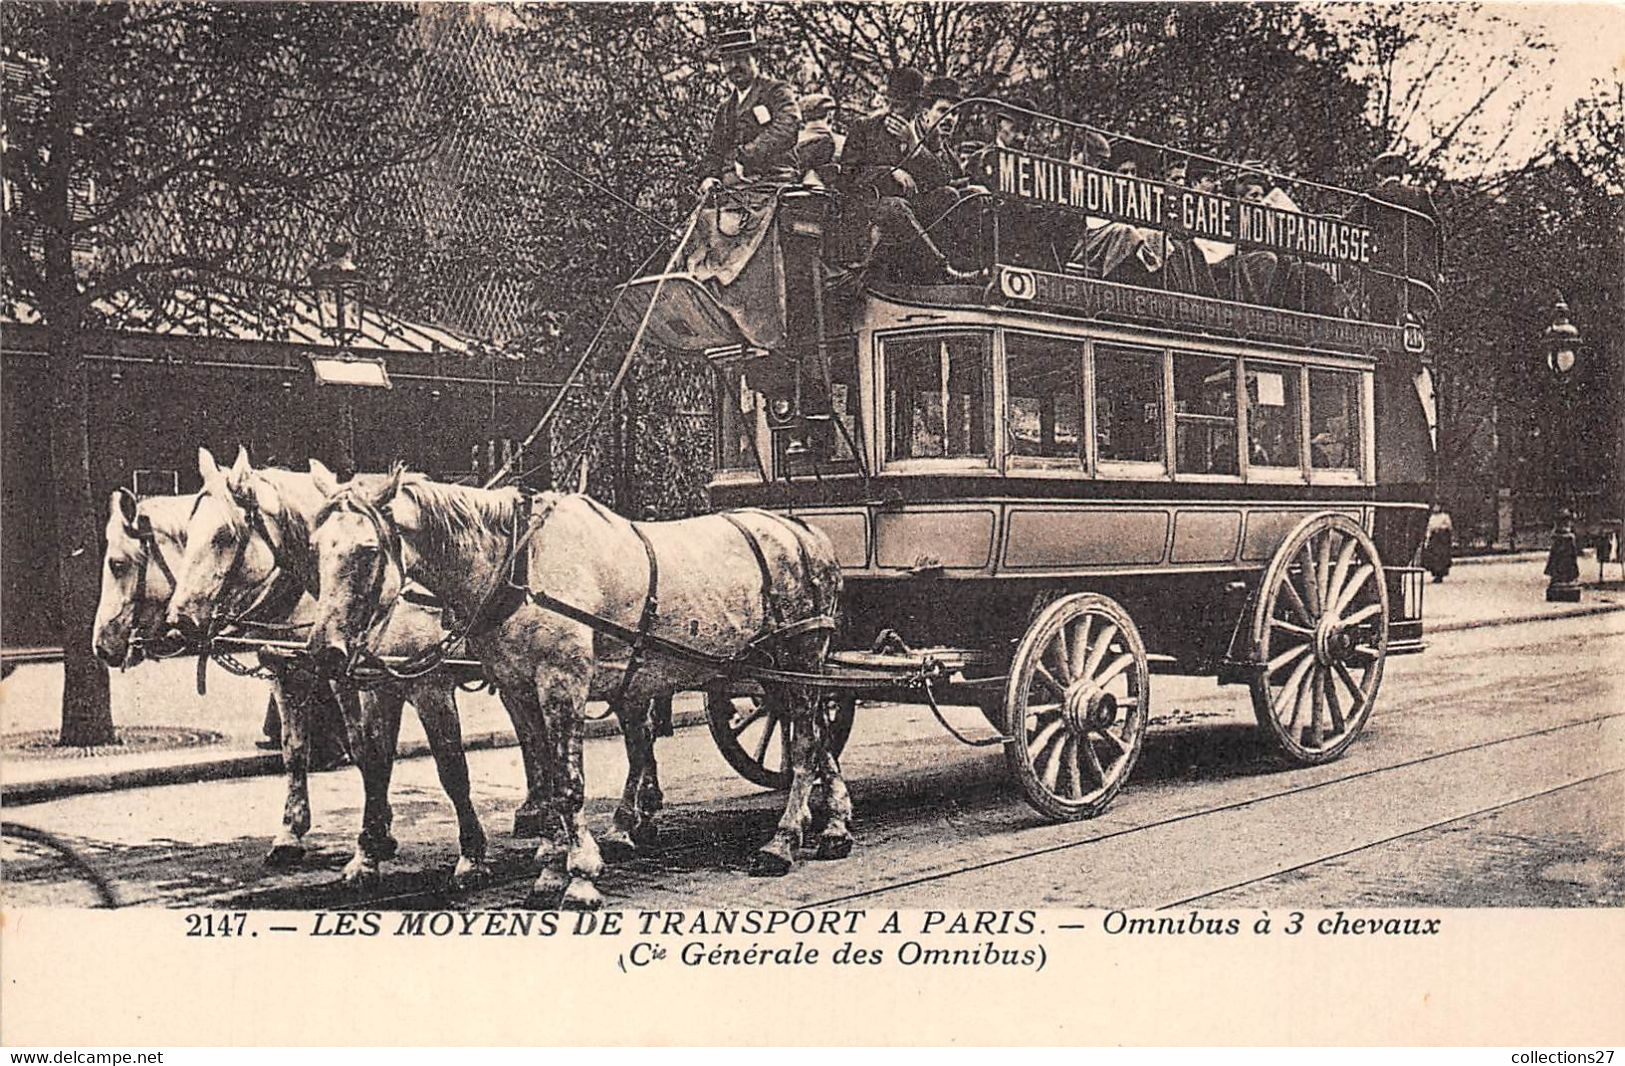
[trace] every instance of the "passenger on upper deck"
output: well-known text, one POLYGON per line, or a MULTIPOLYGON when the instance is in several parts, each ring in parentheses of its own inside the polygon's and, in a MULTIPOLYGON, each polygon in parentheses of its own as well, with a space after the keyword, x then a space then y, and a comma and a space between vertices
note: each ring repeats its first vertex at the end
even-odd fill
POLYGON ((823 93, 810 93, 801 97, 799 104, 803 122, 795 149, 798 167, 802 172, 803 183, 828 187, 834 186, 845 138, 833 130, 830 121, 835 105, 832 97, 823 93))
MULTIPOLYGON (((1230 287, 1220 286, 1221 295, 1231 296, 1244 302, 1264 305, 1272 302, 1281 260, 1275 252, 1258 248, 1239 249, 1230 259, 1230 287)), ((1262 165, 1256 162, 1247 162, 1232 182, 1232 196, 1247 203, 1264 204, 1267 196, 1268 180, 1261 170, 1253 169, 1262 165)))
MULTIPOLYGON (((1179 235, 1172 230, 1164 236, 1164 284, 1168 290, 1212 297, 1217 295, 1213 276, 1207 260, 1202 252, 1189 237, 1179 235)), ((1165 162, 1162 176, 1164 181, 1179 188, 1192 188, 1191 163, 1188 157, 1181 155, 1170 155, 1165 162)))
MULTIPOLYGON (((1052 271, 1057 269, 1061 259, 1057 251, 1057 238, 1062 252, 1068 245, 1064 228, 1058 230, 1054 223, 1054 213, 1040 206, 1007 201, 999 207, 997 222, 998 257, 1001 262, 1052 271)), ((1032 152, 1033 100, 1015 95, 994 116, 993 140, 971 159, 967 169, 970 180, 989 189, 998 189, 998 150, 1002 148, 1018 152, 1032 152)))
POLYGON ((848 138, 844 152, 849 210, 867 213, 870 229, 867 261, 878 265, 895 278, 916 283, 968 280, 975 272, 953 265, 936 238, 949 236, 949 225, 939 225, 959 202, 960 192, 950 184, 959 177, 957 164, 934 124, 958 97, 957 84, 940 80, 933 83, 934 98, 927 101, 925 76, 913 68, 900 68, 888 80, 887 109, 857 121, 848 138), (922 104, 934 104, 929 120, 922 110, 922 104), (922 215, 931 225, 930 231, 921 223, 922 215))
POLYGON ((757 38, 752 28, 719 31, 714 40, 714 51, 733 90, 725 96, 716 114, 704 163, 705 178, 701 189, 707 191, 719 183, 742 184, 757 181, 796 182, 800 176, 796 169, 795 151, 801 118, 794 93, 786 83, 764 76, 759 69, 757 38))
MULTIPOLYGON (((1372 316, 1383 321, 1395 321, 1400 308, 1400 277, 1414 279, 1436 289, 1438 282, 1440 258, 1439 253, 1438 211, 1429 193, 1409 183, 1410 165, 1404 155, 1394 149, 1381 153, 1372 164, 1378 182, 1365 192, 1375 202, 1357 208, 1372 231, 1371 277, 1367 288, 1372 316), (1392 205, 1409 210, 1391 210, 1383 205, 1392 205)), ((1433 299, 1412 285, 1411 309, 1422 311, 1430 310, 1433 299)))
MULTIPOLYGON (((1091 217, 1087 219, 1087 234, 1081 246, 1074 245, 1069 260, 1069 265, 1083 264, 1085 273, 1089 276, 1143 286, 1151 285, 1164 264, 1162 233, 1157 230, 1120 221, 1091 217)), ((1144 145, 1123 139, 1112 152, 1115 173, 1133 177, 1150 170, 1151 153, 1144 145)))

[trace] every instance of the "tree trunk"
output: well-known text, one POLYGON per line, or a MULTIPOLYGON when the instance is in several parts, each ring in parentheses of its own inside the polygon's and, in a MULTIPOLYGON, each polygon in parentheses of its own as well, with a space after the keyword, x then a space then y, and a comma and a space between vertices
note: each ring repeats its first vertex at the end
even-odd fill
POLYGON ((110 706, 108 672, 93 654, 90 640, 99 592, 100 542, 97 515, 91 493, 87 374, 79 359, 77 330, 53 327, 50 334, 51 396, 50 456, 56 521, 64 671, 64 682, 60 744, 76 746, 104 745, 116 743, 110 706))
POLYGON ((81 360, 81 317, 79 282, 73 257, 72 177, 75 163, 80 58, 76 47, 79 10, 66 6, 51 9, 57 26, 50 36, 50 67, 57 82, 48 113, 49 152, 41 206, 44 250, 44 291, 40 309, 47 325, 50 375, 50 451, 64 663, 61 745, 103 745, 115 743, 107 672, 93 654, 90 641, 99 592, 100 534, 91 490, 87 374, 81 360))

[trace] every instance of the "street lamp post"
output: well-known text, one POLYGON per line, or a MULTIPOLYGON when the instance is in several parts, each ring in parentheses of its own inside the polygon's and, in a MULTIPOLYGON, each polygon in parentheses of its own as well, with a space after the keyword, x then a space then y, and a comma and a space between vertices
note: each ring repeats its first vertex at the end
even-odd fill
POLYGON ((358 360, 351 347, 362 331, 363 315, 362 296, 366 277, 353 261, 348 241, 335 240, 328 243, 324 258, 308 275, 319 328, 333 343, 336 350, 333 356, 312 356, 311 362, 318 384, 339 384, 336 464, 342 476, 351 476, 356 468, 354 430, 354 414, 349 391, 344 385, 377 385, 388 388, 387 372, 381 360, 358 360))
POLYGON ((1560 502, 1545 570, 1550 581, 1545 595, 1548 601, 1579 602, 1581 598, 1578 563, 1578 552, 1573 523, 1573 445, 1572 376, 1577 363, 1581 340, 1579 330, 1570 322, 1568 305, 1561 298, 1553 308, 1553 320, 1543 333, 1549 369, 1556 379, 1562 402, 1562 427, 1550 437, 1555 446, 1554 468, 1560 502))

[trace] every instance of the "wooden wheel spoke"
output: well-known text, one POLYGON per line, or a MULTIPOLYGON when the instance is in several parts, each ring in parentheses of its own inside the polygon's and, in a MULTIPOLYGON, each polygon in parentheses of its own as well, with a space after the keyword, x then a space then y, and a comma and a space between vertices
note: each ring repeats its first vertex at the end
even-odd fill
POLYGON ((1097 677, 1093 678, 1093 683, 1102 688, 1120 675, 1136 662, 1133 655, 1125 653, 1120 655, 1109 664, 1097 677))
POLYGON ((1350 716, 1356 716, 1362 713, 1365 698, 1362 688, 1356 681, 1346 665, 1342 663, 1334 663, 1334 669, 1337 675, 1349 691, 1351 697, 1350 716))
POLYGON ((1335 595, 1343 588, 1344 582, 1347 578, 1350 565, 1359 546, 1357 541, 1350 537, 1345 539, 1337 557, 1335 565, 1328 587, 1330 594, 1335 595))
POLYGON ((1105 729, 1099 729, 1094 732, 1107 742, 1117 752, 1114 761, 1128 754, 1129 747, 1124 741, 1105 729))
POLYGON ((1375 570, 1369 563, 1364 563, 1357 569, 1346 587, 1341 592, 1331 608, 1332 613, 1341 613, 1353 600, 1355 596, 1365 584, 1373 577, 1375 570))
POLYGON ((754 758, 757 763, 765 766, 765 759, 767 750, 772 737, 778 726, 780 721, 777 715, 770 714, 767 723, 757 747, 754 758))
POLYGON ((1082 670, 1078 676, 1083 677, 1093 677, 1107 654, 1113 641, 1118 637, 1121 629, 1114 623, 1108 623, 1101 631, 1094 646, 1090 650, 1082 670))
POLYGON ((1043 753, 1062 730, 1063 724, 1061 717, 1057 715, 1052 721, 1042 726, 1030 736, 1027 747, 1033 763, 1036 765, 1043 753))
POLYGON ((1046 656, 1050 661, 1050 665, 1055 676, 1070 682, 1072 678, 1072 651, 1069 645, 1065 624, 1057 628, 1056 635, 1045 650, 1046 656))
POLYGON ((1323 608, 1332 601, 1332 589, 1330 584, 1331 568, 1331 554, 1333 531, 1329 528, 1318 539, 1316 566, 1315 574, 1323 608))
POLYGON ((1358 658, 1367 663, 1375 663, 1380 657, 1378 649, 1369 645, 1359 644, 1350 648, 1350 655, 1358 658))
POLYGON ((1068 790, 1073 800, 1081 800, 1084 796, 1081 773, 1078 756, 1079 741, 1075 740, 1067 746, 1066 755, 1066 769, 1068 773, 1068 790))
POLYGON ((1090 644, 1090 639, 1093 628, 1093 616, 1086 613, 1074 622, 1075 630, 1071 647, 1071 660, 1068 665, 1068 675, 1073 679, 1081 676, 1082 659, 1090 644))
POLYGON ((1341 706, 1332 677, 1327 673, 1323 678, 1324 695, 1327 709, 1331 716, 1334 733, 1341 735, 1346 729, 1346 722, 1341 710, 1341 706))
POLYGON ((1382 608, 1380 603, 1372 603, 1361 608, 1342 620, 1345 627, 1351 627, 1359 625, 1367 619, 1379 614, 1382 608))
POLYGON ((730 723, 730 727, 737 738, 751 725, 769 713, 765 706, 756 706, 744 720, 735 725, 730 723))
POLYGON ((1051 793, 1059 793, 1059 775, 1068 749, 1074 746, 1074 738, 1064 735, 1050 747, 1041 772, 1041 776, 1045 786, 1051 793))
POLYGON ((1088 737, 1080 738, 1079 746, 1084 756, 1084 766, 1088 775, 1094 783, 1096 788, 1104 787, 1107 780, 1105 771, 1088 737))
POLYGON ((1273 675, 1279 670, 1284 668, 1312 650, 1312 646, 1308 643, 1300 643, 1277 655, 1268 662, 1266 669, 1269 674, 1273 675))
MULTIPOLYGON (((1299 572, 1303 585, 1304 598, 1309 610, 1308 620, 1312 622, 1322 614, 1322 604, 1321 591, 1317 582, 1315 572, 1315 563, 1310 552, 1310 547, 1306 544, 1300 553, 1301 560, 1299 572)), ((1283 583, 1289 583, 1291 579, 1290 569, 1283 577, 1283 583)))
POLYGON ((1033 678, 1051 690, 1056 697, 1065 700, 1067 693, 1066 686, 1057 680, 1044 664, 1036 661, 1033 665, 1033 678))
MULTIPOLYGON (((1313 617, 1299 592, 1291 580, 1290 574, 1286 574, 1281 582, 1280 587, 1291 610, 1295 612, 1300 622, 1308 624, 1313 624, 1313 617)), ((1276 619, 1276 624, 1283 625, 1289 624, 1276 619)))
POLYGON ((1312 748, 1321 746, 1324 730, 1324 720, 1326 716, 1324 685, 1330 680, 1326 671, 1317 667, 1311 676, 1312 702, 1310 723, 1306 732, 1305 745, 1312 748))
POLYGON ((1025 717, 1030 720, 1048 715, 1058 715, 1060 711, 1060 704, 1055 703, 1047 704, 1031 704, 1027 706, 1025 717))
POLYGON ((1308 627, 1302 626, 1276 618, 1271 621, 1272 628, 1299 638, 1305 640, 1311 639, 1314 635, 1314 630, 1308 627))
POLYGON ((1285 683, 1281 687, 1273 702, 1273 712, 1278 719, 1288 708, 1288 703, 1295 703, 1296 695, 1303 681, 1304 676, 1313 664, 1313 658, 1306 658, 1295 667, 1285 683))

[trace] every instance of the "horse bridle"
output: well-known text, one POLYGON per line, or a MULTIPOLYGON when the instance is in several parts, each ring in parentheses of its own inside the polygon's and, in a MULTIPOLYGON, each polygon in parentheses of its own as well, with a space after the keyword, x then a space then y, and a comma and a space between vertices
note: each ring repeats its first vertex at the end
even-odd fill
MULTIPOLYGON (((404 670, 391 671, 372 647, 375 638, 391 615, 382 602, 390 565, 395 567, 403 589, 407 582, 400 531, 387 504, 375 505, 356 494, 347 486, 329 500, 318 516, 316 526, 332 513, 344 511, 362 516, 372 525, 377 536, 379 549, 374 555, 366 594, 369 614, 358 638, 352 644, 345 666, 345 675, 356 681, 357 667, 373 667, 400 676, 404 670)), ((444 652, 435 655, 436 645, 420 654, 424 663, 433 662, 432 668, 437 667, 444 652)))
MULTIPOLYGON (((264 540, 271 555, 272 565, 270 572, 254 589, 246 607, 222 621, 217 617, 206 632, 199 631, 187 633, 188 643, 206 649, 215 637, 229 628, 250 620, 250 616, 271 601, 280 584, 287 590, 300 590, 303 583, 285 584, 283 580, 295 571, 284 565, 283 550, 272 532, 257 501, 251 497, 245 500, 227 490, 222 498, 243 512, 246 535, 237 539, 232 561, 224 572, 226 580, 242 567, 250 544, 256 535, 264 540)), ((189 524, 209 491, 205 489, 197 494, 187 520, 189 524)), ((179 624, 184 628, 197 629, 182 619, 179 624)), ((174 584, 172 573, 169 580, 174 584)))
MULTIPOLYGON (((150 515, 137 513, 133 521, 125 520, 123 526, 124 534, 141 545, 142 555, 131 602, 135 611, 139 611, 147 598, 148 568, 155 563, 170 585, 172 595, 177 585, 176 576, 164 557, 150 515)), ((126 640, 125 667, 129 666, 139 650, 145 655, 144 638, 139 630, 132 625, 132 630, 126 640)))

